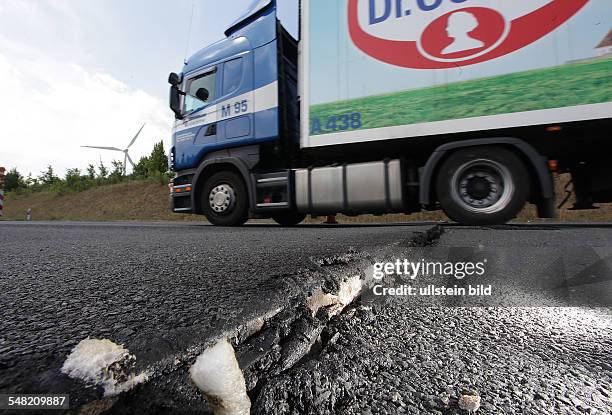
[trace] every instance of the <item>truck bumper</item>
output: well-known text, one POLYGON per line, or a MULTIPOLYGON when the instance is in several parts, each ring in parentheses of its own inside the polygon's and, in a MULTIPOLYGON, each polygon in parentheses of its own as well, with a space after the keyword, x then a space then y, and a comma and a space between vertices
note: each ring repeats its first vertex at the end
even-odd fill
POLYGON ((172 213, 193 213, 191 202, 191 194, 188 195, 183 195, 179 196, 171 195, 169 197, 169 207, 172 213))
POLYGON ((169 201, 169 207, 171 212, 178 213, 193 213, 192 198, 192 182, 193 175, 188 175, 186 176, 180 176, 173 179, 169 185, 170 190, 169 201))

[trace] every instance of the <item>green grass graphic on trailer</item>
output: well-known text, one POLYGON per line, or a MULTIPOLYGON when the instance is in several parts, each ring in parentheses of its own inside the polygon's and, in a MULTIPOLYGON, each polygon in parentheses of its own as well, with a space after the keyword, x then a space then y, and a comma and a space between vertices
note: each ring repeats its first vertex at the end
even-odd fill
POLYGON ((568 64, 557 67, 474 80, 427 88, 316 105, 310 107, 311 126, 316 124, 319 128, 314 128, 311 135, 317 135, 338 132, 351 129, 367 129, 493 115, 607 102, 612 101, 612 59, 606 59, 568 64))

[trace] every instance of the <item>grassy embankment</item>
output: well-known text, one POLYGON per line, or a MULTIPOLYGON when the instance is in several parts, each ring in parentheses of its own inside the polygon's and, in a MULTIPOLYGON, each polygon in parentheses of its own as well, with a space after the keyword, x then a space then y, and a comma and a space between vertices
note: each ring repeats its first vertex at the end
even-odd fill
MULTIPOLYGON (((97 187, 81 192, 68 193, 61 195, 48 191, 30 193, 19 195, 9 193, 5 202, 5 215, 2 220, 24 220, 26 208, 32 208, 34 220, 112 221, 117 220, 136 220, 147 221, 170 220, 203 220, 202 216, 173 214, 168 211, 167 198, 168 188, 157 181, 134 181, 119 184, 97 187)), ((352 218, 341 216, 339 222, 391 222, 447 220, 443 212, 422 212, 411 215, 390 215, 380 216, 364 215, 352 218)), ((567 221, 612 221, 612 204, 601 205, 601 209, 586 211, 570 211, 566 209, 572 205, 571 201, 560 212, 560 219, 567 221)), ((519 216, 519 221, 536 220, 535 207, 529 205, 519 216)), ((563 184, 568 180, 564 177, 557 181, 557 194, 562 197, 563 184)), ((320 222, 324 218, 317 218, 309 222, 320 222)))
POLYGON ((156 181, 138 180, 111 185, 99 186, 80 192, 67 192, 61 195, 56 192, 48 191, 33 192, 21 194, 9 193, 5 202, 5 220, 24 220, 26 209, 31 208, 33 220, 63 220, 86 221, 141 220, 199 220, 200 216, 171 214, 168 209, 168 187, 156 181))

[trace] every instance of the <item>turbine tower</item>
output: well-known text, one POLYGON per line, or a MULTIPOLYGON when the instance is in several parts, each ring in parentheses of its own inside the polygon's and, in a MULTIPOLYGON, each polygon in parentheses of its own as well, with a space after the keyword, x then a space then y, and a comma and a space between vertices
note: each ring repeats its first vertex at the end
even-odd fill
POLYGON ((80 146, 83 148, 89 148, 116 151, 124 153, 124 164, 123 162, 124 170, 124 176, 127 172, 127 161, 129 161, 133 169, 135 165, 133 161, 129 155, 129 149, 134 143, 140 134, 143 129, 145 125, 144 123, 142 126, 130 142, 125 149, 121 149, 116 147, 92 146, 80 146))

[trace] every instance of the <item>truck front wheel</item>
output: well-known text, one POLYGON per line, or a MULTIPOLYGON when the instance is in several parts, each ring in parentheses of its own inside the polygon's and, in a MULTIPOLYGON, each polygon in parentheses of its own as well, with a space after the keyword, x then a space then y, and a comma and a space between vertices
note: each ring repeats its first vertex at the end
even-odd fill
POLYGON ((206 217, 212 224, 220 226, 239 226, 243 224, 247 221, 249 216, 248 195, 245 184, 241 177, 236 173, 231 171, 223 171, 215 174, 206 180, 201 193, 201 204, 203 212, 206 217))
POLYGON ((438 199, 445 213, 454 221, 468 225, 484 225, 503 224, 514 218, 524 206, 530 191, 530 184, 528 172, 520 158, 510 151, 500 147, 473 147, 460 150, 451 155, 442 165, 437 176, 436 188, 438 199))

